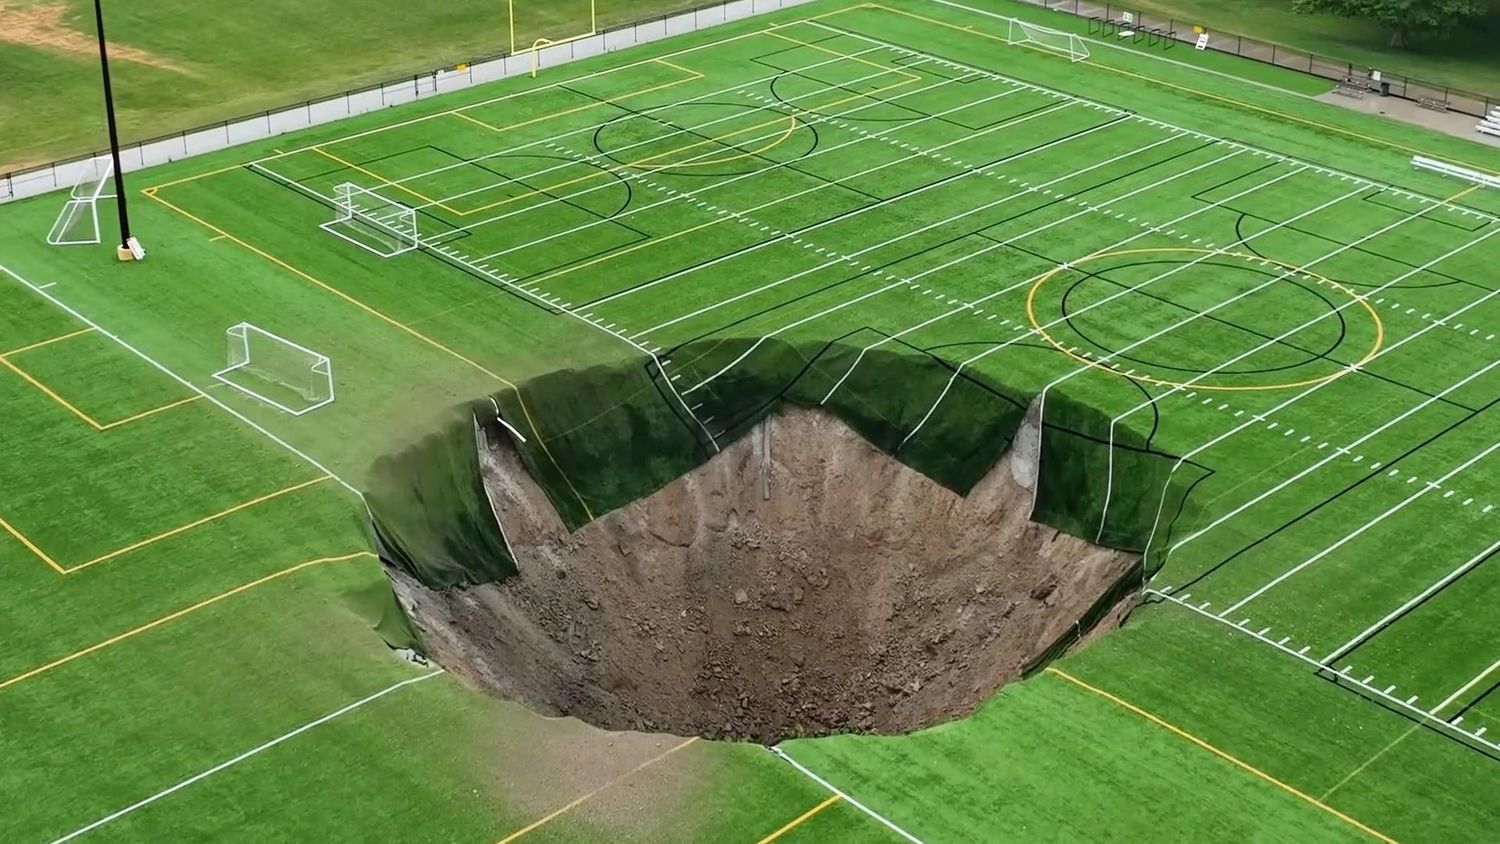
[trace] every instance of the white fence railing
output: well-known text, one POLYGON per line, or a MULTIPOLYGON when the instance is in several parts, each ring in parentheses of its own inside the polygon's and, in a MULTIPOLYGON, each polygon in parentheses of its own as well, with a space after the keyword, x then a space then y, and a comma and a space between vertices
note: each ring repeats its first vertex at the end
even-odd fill
MULTIPOLYGON (((470 63, 462 70, 444 69, 255 115, 126 146, 121 149, 123 171, 130 172, 251 142, 531 72, 535 61, 549 67, 801 4, 811 0, 732 0, 669 16, 628 24, 587 37, 510 55, 470 63)), ((0 204, 71 187, 99 153, 93 151, 87 156, 0 175, 0 204)))

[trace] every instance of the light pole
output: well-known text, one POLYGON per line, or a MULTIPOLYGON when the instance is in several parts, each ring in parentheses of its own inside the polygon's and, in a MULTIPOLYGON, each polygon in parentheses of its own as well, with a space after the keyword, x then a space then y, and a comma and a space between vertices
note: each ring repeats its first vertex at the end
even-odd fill
POLYGON ((128 260, 127 256, 133 257, 138 247, 131 243, 132 239, 128 214, 127 195, 123 170, 121 164, 117 123, 112 89, 102 6, 102 0, 94 0, 103 89, 109 135, 120 227, 120 239, 118 254, 122 260, 128 260))

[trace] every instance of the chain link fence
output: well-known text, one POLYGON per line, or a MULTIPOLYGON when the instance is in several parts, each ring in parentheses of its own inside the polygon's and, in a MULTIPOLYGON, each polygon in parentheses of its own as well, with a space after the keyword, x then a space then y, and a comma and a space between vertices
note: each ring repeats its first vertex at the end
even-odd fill
MULTIPOLYGON (((1380 69, 1326 57, 1267 41, 1209 29, 1208 49, 1294 70, 1339 83, 1352 80, 1368 83, 1372 81, 1372 72, 1380 69)), ((1383 70, 1381 82, 1370 84, 1370 89, 1433 107, 1482 118, 1500 105, 1500 95, 1486 95, 1423 81, 1383 70)), ((1181 43, 1196 44, 1199 37, 1192 22, 1146 13, 1128 6, 1084 0, 1020 0, 1034 6, 1069 13, 1082 18, 1120 22, 1129 14, 1133 23, 1132 28, 1140 32, 1157 31, 1181 43)))

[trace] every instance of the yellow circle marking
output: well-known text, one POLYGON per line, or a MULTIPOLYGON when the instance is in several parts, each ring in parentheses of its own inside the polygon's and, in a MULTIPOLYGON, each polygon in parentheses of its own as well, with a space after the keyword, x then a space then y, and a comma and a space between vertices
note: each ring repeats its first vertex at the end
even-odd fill
POLYGON ((1265 391, 1297 388, 1314 385, 1339 378, 1351 371, 1349 367, 1341 366, 1334 372, 1320 377, 1294 382, 1265 385, 1220 385, 1169 381, 1138 374, 1130 374, 1114 369, 1093 358, 1077 354, 1050 335, 1035 313, 1035 297, 1042 287, 1062 272, 1082 264, 1107 258, 1160 253, 1182 253, 1242 258, 1257 262, 1264 261, 1296 274, 1311 276, 1342 292, 1361 305, 1369 315, 1375 328, 1375 338, 1370 348, 1354 366, 1362 366, 1378 355, 1384 344, 1384 326, 1380 316, 1364 297, 1348 287, 1319 274, 1275 260, 1243 253, 1184 247, 1157 247, 1096 253, 1051 270, 1035 282, 1028 293, 1026 304, 1027 317, 1032 326, 1047 343, 1074 360, 1108 373, 1157 386, 1190 388, 1205 391, 1265 391))

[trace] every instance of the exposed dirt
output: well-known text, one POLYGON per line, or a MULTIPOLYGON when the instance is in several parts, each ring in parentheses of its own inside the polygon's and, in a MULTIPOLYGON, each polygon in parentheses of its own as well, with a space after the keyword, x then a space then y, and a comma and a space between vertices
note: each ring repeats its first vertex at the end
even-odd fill
POLYGON ((1031 494, 1015 481, 1029 472, 1004 460, 966 497, 957 495, 870 446, 840 421, 820 412, 791 408, 663 490, 570 533, 508 445, 487 451, 484 468, 492 499, 519 560, 520 575, 503 583, 439 593, 391 571, 401 598, 437 662, 487 690, 550 714, 567 714, 609 729, 778 741, 787 737, 849 732, 903 732, 967 714, 1066 629, 1136 561, 1134 555, 1097 547, 1027 520, 1031 494))
MULTIPOLYGON (((93 32, 84 32, 70 26, 67 18, 71 8, 66 3, 30 3, 13 0, 0 0, 0 41, 48 49, 66 54, 94 59, 98 54, 97 38, 93 32)), ((144 50, 111 42, 108 46, 111 59, 117 59, 177 72, 185 72, 184 68, 166 59, 144 50)))

